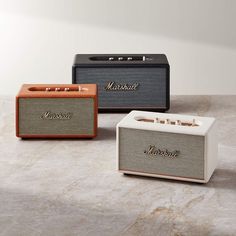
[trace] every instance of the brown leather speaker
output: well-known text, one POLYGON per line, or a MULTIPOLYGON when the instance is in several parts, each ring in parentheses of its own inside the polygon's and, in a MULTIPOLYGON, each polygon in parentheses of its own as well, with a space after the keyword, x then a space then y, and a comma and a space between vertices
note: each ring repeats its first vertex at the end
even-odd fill
POLYGON ((16 136, 23 138, 92 138, 96 136, 97 132, 97 88, 96 84, 80 84, 76 85, 60 84, 24 84, 16 98, 16 136))

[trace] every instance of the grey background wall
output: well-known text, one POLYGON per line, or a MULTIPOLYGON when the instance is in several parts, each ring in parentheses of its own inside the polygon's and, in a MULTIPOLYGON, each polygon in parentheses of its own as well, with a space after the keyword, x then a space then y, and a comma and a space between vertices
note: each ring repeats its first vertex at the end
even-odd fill
POLYGON ((171 67, 171 94, 236 94, 236 1, 230 0, 152 0, 93 0, 40 0, 0 0, 0 94, 15 94, 22 83, 71 83, 71 68, 74 54, 79 53, 163 53, 167 54, 171 67))

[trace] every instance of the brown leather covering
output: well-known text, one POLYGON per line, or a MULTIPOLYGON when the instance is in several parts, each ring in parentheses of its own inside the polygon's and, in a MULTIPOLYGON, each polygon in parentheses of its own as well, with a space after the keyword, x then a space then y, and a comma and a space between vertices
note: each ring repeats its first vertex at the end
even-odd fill
POLYGON ((98 123, 97 119, 98 115, 98 100, 97 93, 98 89, 96 84, 23 84, 16 98, 16 136, 23 138, 93 138, 97 136, 97 129, 98 123), (94 135, 19 135, 19 98, 28 98, 26 97, 33 98, 73 98, 71 97, 80 98, 91 98, 95 99, 94 106, 94 135), (82 92, 78 92, 79 86, 83 89, 82 92), (46 88, 51 88, 52 91, 46 92, 46 88), (53 91, 57 88, 59 88, 63 91, 53 91), (61 89, 69 88, 69 91, 64 91, 61 89))

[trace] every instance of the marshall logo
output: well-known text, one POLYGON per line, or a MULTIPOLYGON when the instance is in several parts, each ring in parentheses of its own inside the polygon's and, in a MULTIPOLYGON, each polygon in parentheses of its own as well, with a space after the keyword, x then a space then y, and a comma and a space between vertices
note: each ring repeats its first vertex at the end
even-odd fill
POLYGON ((166 149, 162 150, 155 147, 157 146, 154 145, 150 145, 148 149, 144 151, 144 153, 150 156, 154 157, 159 155, 159 156, 171 158, 177 158, 179 156, 180 152, 180 151, 177 150, 173 151, 172 152, 166 149))
POLYGON ((44 120, 70 120, 72 118, 73 114, 74 113, 67 112, 69 113, 53 113, 49 111, 47 111, 41 115, 40 118, 44 120))
POLYGON ((136 91, 140 85, 139 83, 129 84, 118 84, 112 81, 113 82, 110 82, 103 88, 107 91, 136 91))

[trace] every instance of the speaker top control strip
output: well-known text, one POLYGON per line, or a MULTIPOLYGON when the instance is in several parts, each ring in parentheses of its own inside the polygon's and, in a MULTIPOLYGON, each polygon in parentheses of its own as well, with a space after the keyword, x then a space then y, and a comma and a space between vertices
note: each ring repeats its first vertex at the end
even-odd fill
POLYGON ((177 125, 181 126, 194 127, 199 126, 199 122, 195 122, 197 121, 194 119, 192 121, 180 120, 171 120, 167 118, 168 119, 161 119, 157 117, 158 118, 153 119, 145 118, 138 118, 135 120, 142 122, 148 122, 162 124, 177 125))
POLYGON ((100 56, 90 57, 89 59, 93 61, 141 61, 152 60, 152 58, 151 57, 141 56, 124 56, 120 55, 122 56, 100 56))
POLYGON ((76 86, 78 87, 70 87, 72 88, 66 87, 39 87, 29 88, 29 90, 33 92, 37 91, 54 92, 74 92, 76 91, 81 92, 88 91, 88 88, 80 86, 76 86))

